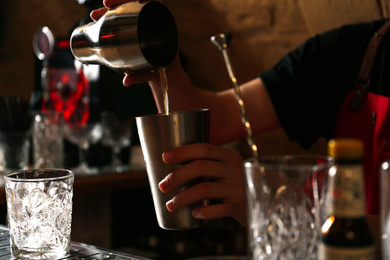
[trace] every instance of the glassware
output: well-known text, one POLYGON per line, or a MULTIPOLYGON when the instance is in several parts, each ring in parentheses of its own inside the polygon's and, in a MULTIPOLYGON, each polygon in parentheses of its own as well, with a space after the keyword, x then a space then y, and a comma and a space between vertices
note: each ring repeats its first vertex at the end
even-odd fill
POLYGON ((303 155, 297 156, 262 157, 259 162, 253 159, 245 161, 244 165, 247 183, 248 210, 249 242, 254 259, 273 259, 277 260, 292 259, 317 259, 317 253, 320 236, 321 227, 326 217, 325 198, 327 187, 328 170, 333 161, 328 157, 303 155))
POLYGON ((346 259, 358 259, 373 260, 378 259, 376 256, 376 242, 366 212, 366 199, 365 192, 363 163, 364 145, 362 140, 350 138, 335 138, 328 141, 328 155, 334 159, 334 165, 330 168, 329 172, 327 200, 326 204, 327 218, 322 227, 321 231, 322 235, 319 247, 318 258, 321 260, 346 259))
POLYGON ((28 165, 28 153, 30 145, 29 138, 29 132, 25 131, 0 131, 0 172, 2 171, 6 173, 8 172, 27 169, 28 165))
POLYGON ((390 159, 385 159, 382 163, 379 171, 380 175, 380 183, 381 205, 381 209, 380 213, 381 219, 381 235, 382 259, 385 260, 390 260, 390 245, 389 247, 390 241, 390 159))
POLYGON ((33 129, 33 147, 34 167, 35 169, 42 168, 59 168, 63 167, 63 120, 61 112, 54 111, 49 111, 37 112, 34 118, 33 129))
POLYGON ((124 166, 121 160, 120 155, 122 148, 130 145, 131 131, 131 125, 129 120, 121 120, 112 112, 104 112, 102 115, 102 121, 101 119, 102 129, 103 133, 102 144, 106 146, 112 147, 112 155, 111 164, 109 169, 119 173, 127 169, 125 164, 124 166))
POLYGON ((10 231, 10 237, 11 249, 13 256, 17 259, 56 259, 65 255, 70 250, 70 239, 74 175, 71 171, 59 169, 46 169, 42 170, 30 170, 15 172, 9 174, 5 176, 5 186, 7 202, 8 223, 10 231))
POLYGON ((84 124, 70 125, 66 124, 64 129, 65 131, 65 137, 72 143, 78 146, 79 150, 79 165, 75 168, 71 170, 76 174, 94 174, 98 173, 98 169, 94 167, 89 167, 87 160, 87 153, 89 148, 91 144, 97 143, 102 137, 102 128, 100 122, 89 122, 84 124))

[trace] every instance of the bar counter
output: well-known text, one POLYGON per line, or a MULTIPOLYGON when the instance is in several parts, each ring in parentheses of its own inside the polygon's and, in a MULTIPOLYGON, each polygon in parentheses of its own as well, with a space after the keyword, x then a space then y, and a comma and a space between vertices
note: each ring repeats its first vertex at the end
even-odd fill
MULTIPOLYGON (((66 259, 70 260, 75 259, 92 259, 96 260, 105 259, 113 259, 120 260, 124 259, 137 260, 148 260, 148 258, 133 255, 104 249, 97 247, 85 244, 75 242, 71 242, 71 248, 68 254, 60 259, 66 259)), ((4 226, 0 225, 0 260, 8 260, 12 259, 12 257, 10 249, 10 245, 8 228, 4 226)))
MULTIPOLYGON (((146 171, 142 156, 138 150, 134 152, 136 161, 132 161, 131 167, 123 172, 117 173, 104 169, 100 169, 99 173, 87 175, 81 174, 76 174, 74 184, 73 206, 72 227, 72 240, 81 242, 86 244, 98 246, 104 248, 113 248, 112 237, 116 232, 112 227, 112 219, 116 217, 113 215, 112 210, 119 206, 113 204, 112 194, 123 193, 131 194, 135 191, 144 190, 147 194, 149 191, 149 185, 146 171)), ((5 217, 6 213, 6 198, 3 175, 0 175, 0 225, 5 225, 6 221, 5 217)), ((129 207, 125 202, 123 207, 129 207)))
MULTIPOLYGON (((166 231, 157 227, 146 170, 141 162, 132 166, 130 170, 121 173, 101 172, 95 175, 82 176, 76 175, 74 185, 74 203, 72 227, 72 240, 81 242, 72 242, 72 248, 69 256, 61 259, 129 259, 136 260, 159 259, 184 259, 201 254, 244 254, 247 248, 246 239, 246 229, 231 219, 216 220, 200 229, 178 232, 166 231), (127 194, 127 197, 121 198, 118 205, 113 203, 118 201, 118 195, 127 194), (145 249, 147 243, 151 243, 151 248, 145 249), (221 252, 213 251, 219 248, 221 252), (208 240, 211 236, 213 240, 208 240)), ((11 259, 9 248, 9 236, 7 227, 0 223, 0 260, 6 260, 11 259)), ((380 217, 369 215, 368 219, 375 236, 377 244, 377 256, 380 260, 381 250, 380 217)), ((0 205, 5 208, 6 202, 4 186, 0 184, 0 205)))
MULTIPOLYGON (((217 220, 215 224, 210 223, 203 228, 185 231, 174 231, 164 230, 158 227, 145 166, 140 164, 131 163, 131 169, 121 173, 101 172, 95 175, 83 176, 75 175, 74 187, 71 240, 76 242, 72 242, 72 253, 94 255, 90 257, 79 255, 63 259, 129 259, 138 260, 150 259, 163 260, 168 259, 172 260, 185 259, 201 255, 230 254, 241 254, 246 251, 245 229, 232 219, 217 220)), ((0 218, 3 218, 0 225, 6 226, 6 203, 4 186, 0 184, 0 218)), ((9 237, 1 239, 0 233, 0 259, 9 260, 9 237)))

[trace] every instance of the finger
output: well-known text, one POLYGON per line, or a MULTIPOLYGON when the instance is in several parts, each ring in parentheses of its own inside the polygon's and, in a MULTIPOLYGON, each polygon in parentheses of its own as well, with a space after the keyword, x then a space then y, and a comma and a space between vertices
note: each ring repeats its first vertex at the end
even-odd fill
MULTIPOLYGON (((245 190, 238 187, 236 187, 230 190, 234 193, 231 194, 240 195, 232 199, 228 196, 228 199, 224 199, 222 203, 206 206, 198 207, 194 209, 192 213, 195 218, 208 219, 220 218, 227 217, 232 217, 236 219, 240 224, 246 225, 246 209, 245 190)), ((187 193, 184 197, 179 194, 171 200, 167 202, 167 209, 172 212, 184 206, 192 204, 195 202, 205 199, 201 196, 193 196, 192 199, 187 199, 190 197, 187 193)), ((219 185, 212 185, 214 190, 218 189, 223 190, 227 190, 226 187, 221 186, 220 188, 216 187, 219 185)), ((210 193, 209 196, 205 196, 216 199, 220 196, 214 196, 210 193)), ((199 193, 195 190, 193 195, 199 195, 199 193)))
MULTIPOLYGON (((120 5, 127 2, 133 2, 130 0, 104 0, 103 3, 107 8, 112 8, 118 5, 120 5)), ((135 1, 137 0, 132 0, 135 1)))
POLYGON ((243 180, 243 167, 242 169, 243 159, 235 150, 213 146, 208 144, 196 144, 192 145, 182 146, 168 151, 163 154, 163 158, 166 163, 184 163, 184 165, 176 169, 170 173, 159 183, 159 187, 162 192, 168 192, 178 188, 191 181, 202 177, 216 179, 225 183, 234 182, 241 183, 243 180))
POLYGON ((152 71, 150 72, 135 74, 128 74, 126 73, 124 78, 123 81, 123 85, 126 87, 128 87, 132 85, 133 84, 149 82, 154 79, 158 76, 156 71, 152 71))
POLYGON ((232 185, 228 186, 220 183, 202 182, 189 188, 184 191, 179 193, 169 201, 166 204, 167 209, 172 212, 184 206, 192 204, 205 199, 221 199, 228 203, 238 203, 244 201, 244 192, 238 185, 234 186, 232 185))
MULTIPOLYGON (((160 76, 157 70, 153 70, 145 73, 129 74, 126 73, 124 78, 123 80, 123 84, 126 88, 127 87, 131 86, 132 84, 149 82, 147 83, 156 82, 160 83, 160 76)), ((177 70, 181 70, 181 67, 179 58, 179 54, 177 53, 174 60, 171 65, 167 68, 167 76, 169 77, 168 82, 173 77, 177 76, 178 74, 177 70), (171 75, 173 76, 168 76, 171 75)))
POLYGON ((199 178, 214 179, 218 179, 230 176, 229 171, 234 170, 241 170, 239 169, 225 169, 229 166, 221 162, 205 160, 197 160, 192 162, 188 163, 181 167, 175 170, 170 173, 159 183, 159 187, 162 192, 169 192, 182 186, 187 183, 191 181, 199 178))
POLYGON ((95 21, 99 20, 107 11, 109 9, 102 7, 104 8, 97 9, 91 12, 90 17, 95 21))
POLYGON ((241 159, 240 155, 235 150, 213 145, 205 143, 195 143, 197 144, 185 145, 175 148, 167 151, 163 153, 163 160, 167 163, 181 163, 198 159, 202 159, 222 161, 236 160, 239 158, 241 159))

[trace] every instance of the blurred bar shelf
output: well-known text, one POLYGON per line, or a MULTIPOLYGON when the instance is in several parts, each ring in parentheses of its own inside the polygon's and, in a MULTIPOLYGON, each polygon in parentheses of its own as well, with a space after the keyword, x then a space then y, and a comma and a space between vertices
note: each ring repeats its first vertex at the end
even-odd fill
POLYGON ((148 183, 147 173, 145 169, 139 168, 120 173, 115 173, 105 172, 94 175, 84 176, 75 176, 74 191, 75 196, 79 195, 90 194, 120 190, 131 188, 143 187, 147 187, 148 183))
MULTIPOLYGON (((74 185, 74 196, 96 194, 113 191, 120 190, 143 187, 148 187, 148 180, 146 170, 138 167, 121 173, 117 173, 103 172, 93 175, 83 176, 76 175, 74 185)), ((6 205, 5 191, 4 186, 0 186, 0 205, 6 205)))

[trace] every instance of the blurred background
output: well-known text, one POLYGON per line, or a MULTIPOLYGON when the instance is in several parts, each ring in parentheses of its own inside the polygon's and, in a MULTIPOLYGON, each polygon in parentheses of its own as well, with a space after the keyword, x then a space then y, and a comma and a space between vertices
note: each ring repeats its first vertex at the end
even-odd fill
MULTIPOLYGON (((390 10, 390 0, 358 0, 352 1, 322 0, 164 0, 176 20, 179 33, 179 46, 185 68, 194 84, 201 88, 217 91, 232 87, 220 51, 209 41, 212 35, 222 32, 231 32, 233 36, 230 53, 238 82, 243 83, 255 77, 273 65, 285 54, 296 47, 310 36, 349 23, 361 22, 388 17, 390 10)), ((149 188, 145 188, 102 196, 97 200, 86 200, 75 203, 74 219, 88 219, 88 221, 78 220, 72 232, 72 239, 78 241, 106 247, 131 251, 155 258, 163 258, 170 254, 170 259, 181 259, 185 256, 207 253, 245 253, 246 232, 244 228, 229 220, 212 221, 203 229, 187 232, 168 232, 160 230, 155 222, 149 188), (109 223, 109 226, 99 226, 102 236, 94 234, 99 223, 109 223), (139 219, 128 221, 130 215, 134 217, 133 211, 142 213, 139 219), (95 212, 97 207, 101 212, 101 219, 85 212, 95 212), (77 213, 77 208, 84 213, 77 213)), ((0 96, 20 95, 27 101, 41 88, 42 62, 34 55, 32 42, 34 34, 40 27, 48 26, 54 35, 56 42, 67 41, 73 29, 83 23, 89 22, 89 11, 102 5, 102 0, 87 0, 83 1, 69 0, 38 0, 32 1, 15 0, 2 2, 0 13, 0 96)), ((153 101, 147 86, 143 85, 125 90, 121 85, 122 75, 101 68, 99 77, 91 86, 91 107, 97 111, 111 107, 123 112, 125 118, 155 111, 153 101)), ((281 129, 255 137, 261 155, 304 153, 326 153, 324 140, 320 140, 308 151, 300 149, 295 143, 290 142, 281 129)), ((72 58, 66 46, 58 52, 52 64, 57 68, 67 67, 72 58)), ((238 150, 245 156, 250 155, 244 139, 228 145, 238 150)))
MULTIPOLYGON (((230 82, 220 53, 214 45, 210 43, 210 36, 220 32, 231 32, 233 36, 230 50, 238 81, 242 83, 253 78, 271 66, 287 52, 295 48, 306 39, 314 34, 348 23, 359 22, 386 17, 389 10, 389 0, 361 0, 353 1, 319 0, 314 1, 306 0, 206 0, 202 1, 190 0, 183 1, 173 0, 164 1, 174 15, 179 31, 179 46, 187 70, 192 80, 197 86, 217 91, 230 87, 230 82)), ((56 39, 67 39, 73 28, 90 17, 88 6, 100 6, 102 1, 96 0, 88 0, 83 5, 75 0, 28 1, 16 0, 2 3, 0 19, 0 90, 2 95, 21 95, 26 99, 30 98, 36 85, 37 73, 36 59, 32 49, 32 38, 37 29, 43 26, 49 26, 56 39)), ((282 132, 279 130, 259 137, 260 153, 265 154, 303 152, 294 144, 290 144, 282 132)), ((324 148, 322 143, 311 148, 315 151, 320 151, 324 148)), ((143 102, 149 102, 148 98, 143 102)))

